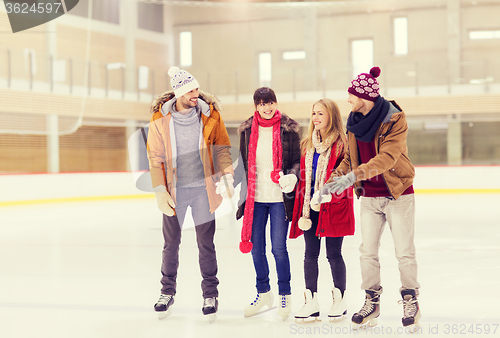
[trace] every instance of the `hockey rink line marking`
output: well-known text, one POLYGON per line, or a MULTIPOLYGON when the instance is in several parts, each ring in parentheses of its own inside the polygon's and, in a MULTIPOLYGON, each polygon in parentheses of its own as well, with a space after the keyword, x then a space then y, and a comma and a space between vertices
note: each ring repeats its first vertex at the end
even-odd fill
POLYGON ((500 193, 500 189, 488 189, 468 188, 465 188, 461 189, 415 189, 415 193, 418 194, 466 194, 470 193, 475 194, 496 194, 500 193))
MULTIPOLYGON (((63 310, 86 311, 103 311, 110 312, 108 311, 117 312, 150 312, 154 314, 154 310, 149 309, 144 307, 131 307, 109 306, 88 305, 74 304, 37 304, 31 303, 28 305, 34 309, 47 310, 63 310)), ((25 309, 28 304, 24 303, 0 303, 0 308, 16 308, 25 309)))
MULTIPOLYGON (((38 303, 40 304, 29 303, 30 308, 42 310, 61 310, 84 311, 94 311, 117 312, 134 312, 151 313, 156 318, 156 312, 152 309, 144 307, 139 307, 103 305, 93 305, 71 304, 38 303)), ((203 316, 199 308, 178 308, 174 307, 172 313, 172 314, 185 315, 199 314, 203 316)), ((244 318, 241 310, 219 309, 216 314, 231 317, 237 316, 238 317, 244 318)), ((0 303, 0 308, 12 308, 25 309, 28 305, 27 303, 0 303)))
POLYGON ((29 205, 36 204, 58 203, 73 202, 101 201, 106 200, 136 199, 154 198, 154 194, 140 194, 136 195, 125 195, 103 196, 98 196, 76 197, 59 198, 45 199, 29 200, 19 201, 6 201, 0 202, 0 207, 11 206, 29 205))
MULTIPOLYGON (((14 201, 4 201, 0 202, 0 207, 26 205, 55 203, 78 202, 100 201, 109 200, 136 199, 154 198, 154 194, 138 194, 136 195, 123 195, 101 196, 74 197, 60 198, 14 201)), ((500 189, 415 189, 415 194, 500 194, 500 189)))

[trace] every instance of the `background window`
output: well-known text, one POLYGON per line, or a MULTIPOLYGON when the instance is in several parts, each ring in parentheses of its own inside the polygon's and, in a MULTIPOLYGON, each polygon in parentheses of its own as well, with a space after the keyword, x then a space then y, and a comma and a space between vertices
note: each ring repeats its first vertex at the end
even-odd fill
POLYGON ((408 27, 407 18, 403 17, 394 19, 394 47, 395 55, 408 55, 408 27))
POLYGON ((271 53, 260 53, 259 56, 259 86, 261 87, 270 86, 272 77, 271 53))
POLYGON ((149 80, 149 67, 140 65, 138 69, 138 86, 139 90, 144 90, 148 88, 149 80))
POLYGON ((188 31, 184 32, 180 32, 180 65, 183 66, 191 66, 192 64, 192 33, 188 31))
POLYGON ((116 24, 119 24, 120 0, 101 0, 97 1, 93 1, 92 6, 92 18, 98 20, 116 24))
MULTIPOLYGON (((92 3, 92 19, 103 21, 115 24, 119 24, 120 0, 94 0, 92 3)), ((68 13, 71 14, 86 17, 88 17, 88 0, 79 0, 78 4, 68 13)))
POLYGON ((69 12, 69 14, 74 15, 85 17, 87 17, 88 11, 88 0, 80 0, 76 6, 69 12))
POLYGON ((351 58, 353 70, 353 78, 362 73, 368 73, 373 66, 373 40, 356 40, 352 41, 351 46, 351 58))
POLYGON ((284 52, 283 55, 283 59, 286 60, 294 60, 305 59, 306 57, 306 52, 304 51, 291 51, 287 52, 284 52))
POLYGON ((145 29, 158 32, 163 33, 163 4, 159 4, 138 2, 138 28, 145 29))
POLYGON ((478 39, 500 39, 500 30, 495 30, 497 31, 470 31, 469 34, 469 38, 473 40, 478 39))

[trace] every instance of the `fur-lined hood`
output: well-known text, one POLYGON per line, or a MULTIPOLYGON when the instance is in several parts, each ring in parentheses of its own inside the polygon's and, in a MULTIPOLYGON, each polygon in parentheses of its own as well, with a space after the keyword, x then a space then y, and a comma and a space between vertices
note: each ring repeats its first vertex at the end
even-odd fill
MULTIPOLYGON (((167 102, 175 97, 174 91, 166 91, 154 99, 154 100, 150 109, 150 113, 153 114, 158 111, 159 111, 161 106, 162 106, 167 102)), ((213 95, 199 90, 199 98, 209 105, 213 105, 213 107, 216 111, 221 112, 221 105, 219 100, 213 95)))
MULTIPOLYGON (((281 127, 283 128, 285 132, 299 132, 299 127, 300 127, 299 123, 292 119, 284 113, 280 113, 282 114, 281 123, 281 127)), ((251 128, 253 120, 254 117, 252 116, 240 125, 238 129, 238 134, 240 134, 246 130, 251 128)))

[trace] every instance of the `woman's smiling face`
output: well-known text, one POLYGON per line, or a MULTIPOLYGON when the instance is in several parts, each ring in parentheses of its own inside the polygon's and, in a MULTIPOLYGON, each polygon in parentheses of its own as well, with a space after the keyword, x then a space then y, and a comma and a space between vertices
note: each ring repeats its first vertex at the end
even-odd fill
POLYGON ((264 103, 261 100, 261 103, 256 106, 256 108, 260 115, 262 119, 271 119, 274 115, 275 114, 277 105, 276 102, 272 102, 264 103))
POLYGON ((326 129, 329 125, 329 116, 327 110, 326 112, 326 108, 319 104, 315 104, 312 111, 312 115, 311 118, 316 130, 318 130, 321 132, 326 131, 326 129))

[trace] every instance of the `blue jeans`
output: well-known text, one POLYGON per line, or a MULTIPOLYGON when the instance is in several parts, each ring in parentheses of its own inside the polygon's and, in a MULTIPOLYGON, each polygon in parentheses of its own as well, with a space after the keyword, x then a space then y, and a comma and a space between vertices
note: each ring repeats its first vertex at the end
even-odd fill
POLYGON ((291 281, 290 264, 286 243, 289 223, 286 218, 284 205, 282 202, 274 203, 264 203, 254 202, 254 214, 252 228, 252 239, 253 247, 251 251, 256 272, 256 288, 259 293, 264 293, 270 291, 269 274, 269 267, 266 255, 266 226, 269 215, 270 219, 270 224, 272 251, 275 259, 278 278, 278 287, 280 295, 291 295, 290 279, 291 281))

